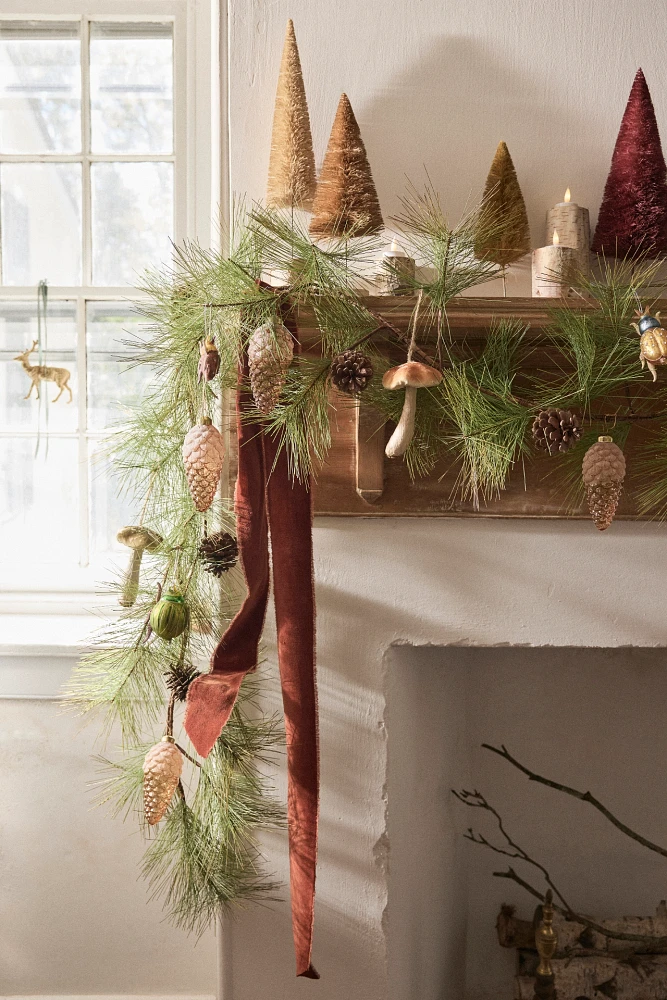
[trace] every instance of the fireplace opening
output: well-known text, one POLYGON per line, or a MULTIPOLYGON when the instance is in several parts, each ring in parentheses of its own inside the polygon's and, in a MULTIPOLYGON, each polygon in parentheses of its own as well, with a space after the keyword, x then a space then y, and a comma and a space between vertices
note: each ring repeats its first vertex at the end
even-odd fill
MULTIPOLYGON (((465 807, 451 790, 479 791, 500 814, 508 832, 530 856, 544 865, 573 910, 603 919, 653 915, 667 892, 667 860, 621 833, 589 804, 535 782, 480 744, 505 745, 515 758, 534 772, 597 797, 617 818, 653 842, 667 848, 667 731, 663 711, 667 700, 667 667, 663 648, 509 647, 420 647, 392 646, 386 655, 388 763, 387 792, 389 858, 387 937, 391 1000, 489 1000, 522 995, 515 949, 500 947, 495 924, 503 902, 514 905, 518 916, 531 920, 537 901, 514 881, 493 875, 511 868, 542 892, 547 886, 536 868, 468 841, 464 835, 469 826, 497 845, 507 848, 492 815, 482 809, 465 807)), ((665 956, 658 956, 636 970, 637 991, 613 983, 594 994, 641 998, 659 996, 649 982, 665 956)))

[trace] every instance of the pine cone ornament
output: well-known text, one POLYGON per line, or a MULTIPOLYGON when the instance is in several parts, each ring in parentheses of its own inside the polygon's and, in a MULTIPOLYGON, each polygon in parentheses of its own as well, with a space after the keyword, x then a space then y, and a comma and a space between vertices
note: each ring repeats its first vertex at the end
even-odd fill
POLYGON ((182 454, 191 495, 198 511, 204 512, 211 506, 217 490, 224 459, 224 444, 222 436, 213 425, 210 417, 204 417, 201 423, 193 427, 186 435, 182 449, 182 454))
POLYGON ((236 565, 238 558, 238 547, 236 539, 227 532, 218 532, 204 538, 199 547, 199 556, 205 570, 217 577, 230 570, 236 565))
POLYGON ((181 754, 170 737, 164 737, 162 741, 150 749, 145 758, 143 766, 144 813, 147 823, 152 826, 162 820, 177 787, 182 771, 183 759, 181 754))
POLYGON ((625 458, 622 451, 609 436, 601 436, 587 451, 583 459, 582 472, 590 513, 598 529, 606 531, 614 517, 622 490, 622 484, 626 470, 625 458))
POLYGON ((292 360, 294 351, 294 342, 291 334, 281 322, 266 323, 253 332, 249 340, 248 347, 248 357, 251 388, 255 403, 262 414, 268 415, 277 405, 285 380, 287 370, 292 360))
POLYGON ((351 395, 356 395, 362 392, 367 386, 373 375, 373 369, 370 360, 360 351, 349 349, 340 354, 332 361, 330 374, 333 385, 341 391, 351 395))
POLYGON ((551 454, 558 452, 565 453, 581 439, 581 429, 579 419, 577 415, 568 410, 555 409, 541 410, 533 422, 532 432, 535 443, 538 448, 545 449, 551 454))
POLYGON ((188 689, 193 680, 199 675, 199 671, 192 665, 187 663, 175 662, 164 675, 166 686, 179 702, 185 701, 188 689))

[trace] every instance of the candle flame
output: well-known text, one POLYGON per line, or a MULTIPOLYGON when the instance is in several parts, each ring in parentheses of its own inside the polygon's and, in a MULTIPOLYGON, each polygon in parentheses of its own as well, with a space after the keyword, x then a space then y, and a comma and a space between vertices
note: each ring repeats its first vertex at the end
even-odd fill
POLYGON ((555 229, 554 231, 552 241, 553 245, 558 245, 560 241, 559 238, 558 233, 555 229))
POLYGON ((564 197, 564 201, 565 203, 569 203, 571 199, 571 194, 569 186, 566 190, 564 197))

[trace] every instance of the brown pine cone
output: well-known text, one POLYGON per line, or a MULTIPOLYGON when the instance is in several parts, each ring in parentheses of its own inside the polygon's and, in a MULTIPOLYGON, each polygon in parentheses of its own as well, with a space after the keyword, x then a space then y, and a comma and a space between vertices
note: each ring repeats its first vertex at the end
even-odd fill
POLYGON ((579 441, 582 433, 578 416, 570 411, 552 408, 540 411, 533 423, 532 431, 534 440, 538 448, 545 449, 551 454, 558 452, 563 453, 567 451, 579 441))
POLYGON ((199 674, 196 668, 188 663, 175 662, 164 675, 167 688, 175 697, 179 701, 185 701, 188 689, 191 683, 199 674))
POLYGON ((362 392, 367 386, 373 375, 373 369, 370 360, 361 352, 354 349, 349 349, 340 354, 332 361, 330 374, 333 385, 341 391, 351 395, 356 395, 362 392))
POLYGON ((205 570, 217 577, 230 570, 237 564, 239 550, 236 539, 227 532, 218 532, 204 538, 199 547, 199 556, 205 570))

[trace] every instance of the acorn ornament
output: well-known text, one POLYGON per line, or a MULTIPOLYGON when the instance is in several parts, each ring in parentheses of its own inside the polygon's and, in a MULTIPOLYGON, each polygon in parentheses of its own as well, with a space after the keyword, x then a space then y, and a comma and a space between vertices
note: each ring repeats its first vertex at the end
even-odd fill
POLYGON ((224 444, 222 436, 209 417, 203 417, 201 423, 192 427, 183 441, 182 454, 189 487, 196 509, 201 512, 205 512, 211 506, 217 491, 224 459, 224 444))
POLYGON ((218 374, 220 367, 221 359, 213 337, 207 336, 200 344, 200 356, 198 364, 198 382, 204 381, 207 382, 212 380, 218 374))
POLYGON ((279 320, 264 324, 255 330, 248 340, 248 359, 251 390, 256 405, 262 414, 267 415, 271 413, 277 404, 286 378, 286 374, 294 354, 294 341, 292 335, 279 320))
POLYGON ((645 309, 641 314, 637 311, 638 321, 631 324, 640 337, 640 357, 642 369, 647 366, 653 377, 653 381, 657 380, 656 365, 662 365, 667 363, 667 331, 662 327, 659 311, 653 316, 645 309))
POLYGON ((164 816, 176 790, 181 776, 183 764, 182 754, 175 745, 173 737, 165 736, 162 740, 148 751, 143 764, 143 796, 145 821, 151 826, 157 824, 164 816))
POLYGON ((182 634, 187 626, 189 618, 189 612, 183 596, 176 588, 169 588, 166 594, 162 596, 152 608, 149 619, 152 630, 161 638, 166 641, 170 641, 182 634))
POLYGON ((608 528, 614 517, 622 490, 622 485, 626 471, 625 458, 622 451, 610 436, 604 435, 586 451, 582 465, 582 473, 589 510, 597 528, 602 531, 608 528))

